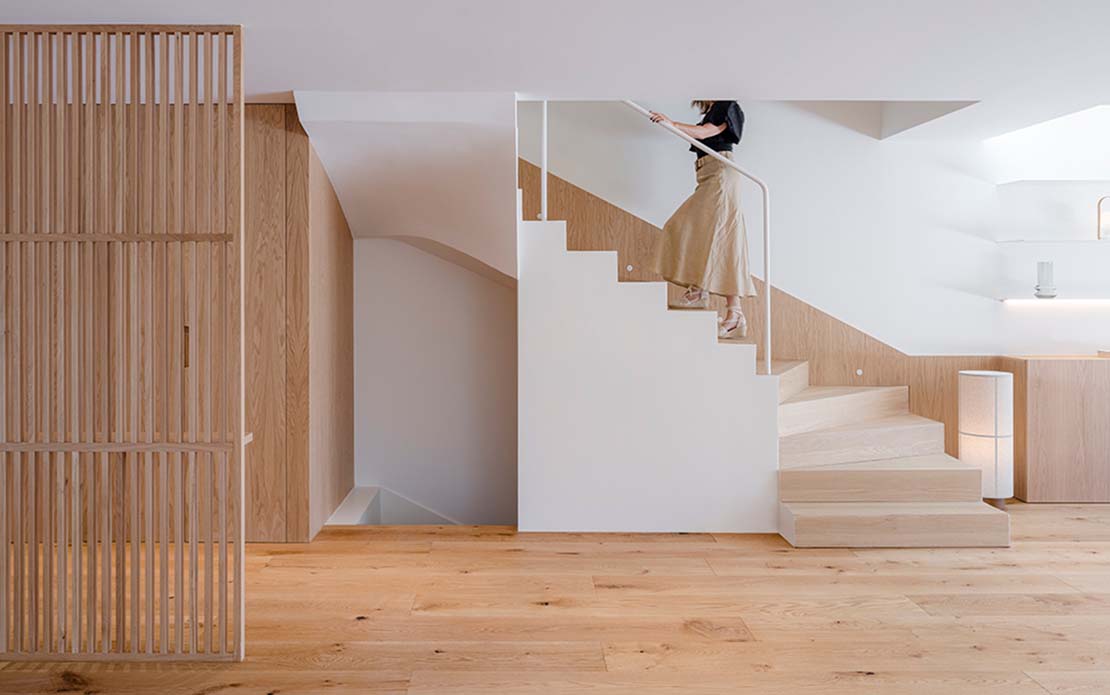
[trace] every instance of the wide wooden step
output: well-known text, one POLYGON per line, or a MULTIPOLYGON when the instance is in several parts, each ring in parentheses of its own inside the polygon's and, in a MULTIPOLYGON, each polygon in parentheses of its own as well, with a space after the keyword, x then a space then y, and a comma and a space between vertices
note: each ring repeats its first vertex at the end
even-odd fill
POLYGON ((908 386, 878 387, 826 386, 810 386, 782 402, 779 408, 779 437, 810 431, 846 425, 861 421, 882 418, 908 412, 908 386))
POLYGON ((779 476, 779 500, 785 502, 975 502, 981 500, 981 470, 942 453, 929 455, 781 470, 779 476))
POLYGON ((976 502, 940 502, 918 503, 890 502, 780 502, 780 534, 796 547, 906 547, 1005 547, 1009 545, 1009 515, 980 501, 976 502))
POLYGON ((944 452, 944 424, 939 422, 911 414, 902 414, 894 416, 780 437, 780 468, 794 468, 937 454, 944 452))
MULTIPOLYGON (((779 377, 779 404, 809 387, 809 370, 807 361, 801 361, 773 360, 771 366, 771 374, 779 377)), ((757 368, 757 373, 763 375, 767 373, 763 362, 759 361, 757 368)))

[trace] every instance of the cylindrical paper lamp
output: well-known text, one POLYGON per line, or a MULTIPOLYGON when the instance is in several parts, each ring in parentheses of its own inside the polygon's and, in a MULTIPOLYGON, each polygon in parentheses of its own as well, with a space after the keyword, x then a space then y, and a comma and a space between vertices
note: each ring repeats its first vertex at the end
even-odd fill
POLYGON ((982 496, 999 506, 1004 506, 1006 498, 1013 497, 1013 376, 1010 372, 984 371, 959 371, 959 460, 982 468, 982 496))

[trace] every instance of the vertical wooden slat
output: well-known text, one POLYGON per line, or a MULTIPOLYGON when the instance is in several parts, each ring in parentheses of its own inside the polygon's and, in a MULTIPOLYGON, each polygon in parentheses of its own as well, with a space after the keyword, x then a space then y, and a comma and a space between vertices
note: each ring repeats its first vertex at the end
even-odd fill
MULTIPOLYGON (((48 234, 58 233, 56 218, 56 125, 54 102, 54 32, 45 32, 42 37, 43 49, 42 105, 40 111, 43 122, 43 229, 48 234)), ((57 265, 57 244, 46 243, 44 265, 46 272, 44 283, 48 292, 44 309, 44 338, 46 373, 45 394, 49 405, 44 405, 46 442, 57 442, 59 397, 58 392, 59 381, 57 346, 59 345, 56 327, 59 305, 57 290, 59 275, 57 265)), ((54 469, 50 452, 43 452, 40 457, 43 478, 42 501, 43 544, 42 549, 42 575, 39 581, 43 590, 42 635, 42 650, 48 652, 54 651, 54 605, 55 587, 53 562, 54 556, 54 469)))
POLYGON ((71 453, 71 489, 70 494, 72 502, 73 546, 73 614, 72 626, 70 631, 71 639, 71 651, 76 654, 83 649, 82 638, 83 620, 82 603, 83 599, 82 588, 82 553, 83 537, 82 533, 81 482, 81 453, 71 453))
MULTIPOLYGON (((70 114, 70 85, 73 74, 69 67, 71 62, 70 33, 61 33, 58 58, 59 72, 59 103, 58 112, 60 147, 60 162, 64 163, 64 171, 59 171, 62 208, 58 211, 66 234, 75 231, 73 218, 75 167, 70 114)), ((63 245, 64 279, 64 336, 63 357, 65 410, 64 442, 77 442, 76 412, 76 381, 77 357, 75 348, 74 312, 77 244, 72 241, 63 245)), ((69 546, 71 541, 76 545, 76 538, 69 534, 71 524, 70 503, 72 478, 70 470, 70 455, 58 453, 59 477, 58 485, 59 523, 59 607, 59 652, 64 653, 72 649, 73 624, 70 618, 69 546)))
MULTIPOLYGON (((112 459, 120 455, 100 451, 96 457, 99 458, 100 496, 99 510, 100 516, 100 542, 95 551, 101 555, 102 573, 100 577, 101 593, 101 638, 100 652, 105 653, 112 651, 111 625, 112 613, 112 574, 111 553, 113 518, 113 490, 112 459)), ((117 566, 116 584, 121 586, 127 570, 117 566)), ((120 601, 117 587, 117 604, 122 607, 126 605, 126 601, 120 601)), ((117 539, 117 548, 122 548, 123 544, 117 539)), ((122 515, 124 505, 120 504, 119 508, 122 515)))
MULTIPOLYGON (((160 91, 158 155, 159 179, 162 184, 159 188, 158 208, 162 211, 160 228, 163 233, 169 233, 172 214, 169 209, 170 205, 169 160, 171 135, 169 129, 170 93, 169 47, 171 34, 167 32, 161 35, 160 91)), ((167 454, 163 452, 159 456, 159 509, 160 595, 159 603, 161 624, 159 646, 161 654, 169 654, 169 556, 168 549, 169 535, 168 480, 167 469, 169 461, 167 454)), ((165 321, 164 302, 155 304, 159 292, 164 294, 166 277, 163 271, 157 291, 153 289, 153 271, 154 255, 151 247, 150 252, 152 292, 150 296, 151 305, 146 317, 147 331, 155 327, 155 305, 161 321, 165 321)), ((148 340, 146 362, 153 378, 158 370, 153 362, 153 343, 148 340)), ((149 422, 148 437, 153 437, 154 421, 154 399, 153 393, 148 408, 149 422)), ((161 251, 159 259, 164 272, 165 254, 165 244, 160 244, 161 251)), ((165 375, 163 371, 162 392, 162 409, 165 410, 165 375)), ((165 439, 164 419, 160 436, 165 439)))
MULTIPOLYGON (((13 349, 19 355, 13 362, 11 385, 13 392, 12 404, 15 420, 12 434, 21 442, 27 439, 24 371, 26 367, 26 345, 24 335, 24 279, 23 264, 26 243, 13 244, 11 291, 11 334, 13 349)), ((23 210, 24 146, 24 70, 23 65, 24 35, 15 32, 11 56, 14 106, 12 110, 11 161, 12 168, 10 201, 11 213, 11 229, 24 233, 23 210)), ((23 543, 21 502, 24 491, 22 474, 22 452, 13 452, 12 457, 13 496, 12 501, 13 548, 12 555, 13 586, 11 602, 13 651, 23 651, 23 611, 22 574, 23 543)))
POLYGON ((227 511, 228 487, 227 462, 226 454, 221 452, 218 457, 219 463, 219 481, 217 493, 218 500, 220 539, 220 545, 218 557, 219 567, 219 583, 220 591, 219 606, 220 646, 219 650, 221 654, 226 654, 228 645, 228 580, 227 546, 228 542, 227 511))
POLYGON ((141 603, 145 617, 145 653, 150 654, 154 653, 154 619, 155 615, 154 582, 154 516, 155 512, 153 490, 153 454, 147 452, 142 454, 135 454, 142 457, 143 465, 141 470, 144 486, 144 498, 143 505, 145 524, 145 531, 143 538, 146 562, 145 571, 145 588, 144 599, 141 603))
MULTIPOLYGON (((185 121, 184 104, 186 91, 184 64, 187 34, 178 31, 175 35, 174 80, 175 112, 173 138, 174 185, 171 190, 173 201, 173 232, 178 233, 185 231, 184 216, 186 207, 185 160, 185 121)), ((186 590, 184 557, 185 483, 186 454, 175 453, 174 458, 174 532, 175 536, 174 593, 175 624, 174 647, 177 654, 185 653, 184 635, 186 590)), ((167 330, 167 347, 162 356, 166 377, 164 419, 165 423, 164 436, 169 441, 179 441, 180 425, 180 378, 173 366, 178 344, 176 330, 167 330)), ((180 265, 179 244, 169 243, 165 247, 166 260, 163 286, 166 299, 165 319, 167 327, 179 325, 178 304, 173 300, 179 285, 180 265)))
MULTIPOLYGON (((7 232, 11 229, 9 225, 10 203, 7 192, 10 180, 9 169, 11 165, 8 148, 9 79, 8 80, 10 40, 8 32, 0 32, 0 106, 0 162, 0 228, 7 232)), ((7 347, 9 314, 8 309, 8 242, 0 241, 0 293, 0 325, 4 329, 0 339, 0 442, 8 442, 8 399, 10 395, 8 390, 9 352, 7 347)), ((0 573, 0 631, 0 651, 5 650, 7 637, 6 593, 8 586, 7 573, 0 573)), ((0 532, 5 529, 8 506, 6 497, 0 496, 0 501, 4 502, 4 511, 0 513, 0 532)), ((0 561, 5 569, 8 550, 7 543, 2 543, 3 555, 0 561)), ((8 473, 7 460, 6 456, 1 458, 4 467, 0 472, 5 478, 8 473)))
POLYGON ((243 209, 243 145, 244 139, 242 65, 242 31, 235 31, 233 49, 234 53, 232 86, 233 92, 232 117, 230 131, 234 134, 229 144, 229 183, 232 193, 228 202, 234 224, 230 231, 235 235, 231 244, 233 261, 228 271, 229 284, 234 290, 228 302, 234 333, 229 352, 231 359, 231 369, 227 372, 233 376, 235 386, 227 400, 228 409, 233 415, 234 426, 230 427, 236 482, 237 517, 236 521, 234 586, 236 622, 235 652, 238 659, 244 658, 245 640, 242 617, 245 613, 245 595, 243 589, 245 558, 243 531, 245 527, 245 510, 242 500, 245 478, 243 410, 244 386, 242 365, 244 360, 243 343, 243 280, 242 233, 244 228, 243 209))
MULTIPOLYGON (((9 452, 0 452, 0 508, 0 653, 9 651, 8 632, 9 628, 8 613, 9 565, 8 567, 9 546, 8 529, 10 504, 8 490, 9 461, 10 457, 9 452)), ((6 85, 0 84, 0 93, 3 97, 4 111, 7 111, 7 96, 6 85)), ((7 67, 0 61, 0 74, 7 67)), ((0 121, 0 139, 5 132, 0 121)), ((7 161, 0 163, 0 168, 7 168, 7 161)), ((6 46, 0 46, 0 50, 6 50, 6 46)), ((7 300, 6 291, 3 298, 7 300)), ((6 398, 6 393, 1 395, 6 398)))
POLYGON ((189 527, 190 570, 189 583, 190 628, 189 652, 196 654, 198 649, 198 605, 197 601, 199 585, 198 558, 198 522, 199 518, 198 503, 198 479, 197 470, 198 462, 203 461, 203 454, 195 454, 190 456, 189 478, 187 487, 189 527))
POLYGON ((169 498, 167 487, 169 482, 168 469, 170 457, 166 452, 159 452, 159 499, 158 510, 160 526, 159 539, 160 565, 160 632, 159 651, 163 654, 170 654, 169 641, 169 626, 170 622, 169 601, 169 517, 170 513, 169 498))
POLYGON ((185 619, 184 606, 186 590, 184 583, 185 576, 184 567, 184 507, 185 501, 184 488, 186 459, 192 456, 192 452, 186 453, 174 453, 176 468, 174 475, 174 503, 175 517, 174 521, 175 543, 175 572, 174 593, 175 615, 175 653, 184 654, 184 625, 185 619))
MULTIPOLYGON (((227 439, 225 429, 220 426, 226 402, 226 379, 220 367, 227 347, 223 339, 225 323, 221 300, 215 290, 225 282, 222 264, 218 261, 222 257, 221 248, 227 244, 211 244, 210 267, 219 277, 211 290, 213 298, 212 306, 217 307, 210 322, 208 360, 206 367, 209 383, 218 386, 219 393, 214 389, 209 390, 209 415, 211 419, 207 426, 208 432, 217 438, 227 439)), ((227 152, 228 132, 228 36, 220 34, 217 44, 219 53, 217 82, 217 135, 215 180, 219 212, 217 216, 218 231, 225 234, 229 228, 227 221, 227 206, 229 195, 227 184, 228 156, 227 152)), ((219 457, 220 467, 219 504, 220 537, 218 554, 220 593, 220 654, 228 653, 228 536, 227 521, 228 459, 223 453, 219 457)))
MULTIPOLYGON (((140 646, 140 578, 141 574, 140 555, 140 533, 141 529, 140 510, 141 491, 139 477, 139 452, 129 452, 126 457, 130 476, 129 489, 130 512, 129 517, 131 558, 130 567, 130 632, 129 637, 130 651, 134 654, 138 653, 140 646)), ((123 580, 122 574, 117 580, 122 586, 123 580)))
POLYGON ((14 487, 19 491, 12 495, 12 509, 14 524, 13 539, 15 543, 13 568, 14 578, 13 613, 14 613, 13 640, 14 644, 13 651, 20 652, 25 650, 24 640, 23 619, 25 608, 23 601, 23 551, 25 540, 23 530, 22 499, 26 490, 22 473, 22 462, 23 454, 15 451, 12 455, 13 462, 12 473, 14 487))
MULTIPOLYGON (((10 300, 11 268, 9 264, 9 250, 14 250, 16 245, 0 241, 0 272, 3 276, 0 280, 0 318, 3 328, 3 334, 0 338, 0 361, 2 365, 0 397, 0 441, 9 442, 8 427, 8 399, 12 396, 9 387, 9 373, 12 368, 9 359, 13 353, 7 346, 13 332, 8 328, 12 313, 8 311, 10 300)), ((12 177, 8 146, 9 78, 9 55, 11 41, 9 32, 0 32, 0 106, 0 166, 0 224, 6 233, 10 228, 10 201, 8 190, 12 177)), ((10 455, 5 451, 0 454, 0 501, 3 505, 0 515, 0 652, 8 652, 9 616, 8 596, 11 585, 9 578, 9 562, 10 546, 8 530, 11 505, 9 498, 7 479, 10 473, 10 455)))
MULTIPOLYGON (((28 35, 30 42, 30 60, 27 121, 28 125, 28 173, 29 211, 28 232, 41 233, 42 201, 41 170, 42 166, 41 111, 39 105, 40 83, 40 35, 33 32, 28 35)), ((44 374, 45 360, 38 349, 43 343, 43 278, 42 258, 38 244, 29 244, 31 273, 28 278, 30 294, 30 338, 32 366, 30 370, 33 379, 32 400, 32 436, 35 441, 43 441, 45 425, 42 409, 45 404, 44 374)), ((38 453, 29 453, 26 459, 28 488, 27 511, 29 530, 27 591, 29 604, 27 609, 28 641, 28 652, 38 652, 39 596, 40 585, 38 580, 40 532, 39 505, 37 497, 38 453)))
MULTIPOLYGON (((48 127, 44 114, 45 80, 44 69, 44 34, 37 32, 31 35, 32 43, 33 67, 30 117, 28 123, 34 126, 33 144, 34 148, 32 179, 34 198, 32 209, 35 217, 31 232, 48 235, 47 215, 48 173, 47 149, 48 127)), ((35 395, 37 420, 35 430, 37 441, 49 441, 50 400, 49 351, 48 311, 49 307, 49 246, 45 243, 35 243, 30 246, 35 255, 33 280, 37 278, 35 356, 37 369, 35 395)), ((33 591, 32 598, 35 609, 33 644, 38 651, 39 621, 38 609, 42 587, 38 579, 41 521, 41 499, 34 501, 33 591)), ((39 472, 39 458, 37 454, 31 458, 36 480, 39 472)))

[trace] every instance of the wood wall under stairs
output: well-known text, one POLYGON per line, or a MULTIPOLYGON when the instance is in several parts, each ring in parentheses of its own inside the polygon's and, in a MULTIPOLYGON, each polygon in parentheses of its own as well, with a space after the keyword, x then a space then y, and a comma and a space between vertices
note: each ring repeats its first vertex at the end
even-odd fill
MULTIPOLYGON (((778 289, 773 289, 774 359, 803 359, 809 361, 811 385, 910 386, 910 412, 945 423, 946 453, 957 456, 957 372, 966 369, 999 369, 1003 358, 991 356, 909 356, 847 324, 778 289)), ((618 276, 621 281, 656 281, 661 280, 651 269, 659 228, 553 175, 549 181, 549 218, 567 221, 568 247, 575 250, 617 250, 619 261, 618 276)), ((519 184, 523 192, 523 212, 525 219, 535 219, 539 209, 539 168, 521 159, 519 163, 519 184)), ((747 299, 744 308, 750 324, 750 336, 761 346, 764 320, 759 299, 747 299)), ((717 308, 723 307, 723 300, 714 297, 717 308)), ((679 292, 671 285, 672 298, 679 292)))

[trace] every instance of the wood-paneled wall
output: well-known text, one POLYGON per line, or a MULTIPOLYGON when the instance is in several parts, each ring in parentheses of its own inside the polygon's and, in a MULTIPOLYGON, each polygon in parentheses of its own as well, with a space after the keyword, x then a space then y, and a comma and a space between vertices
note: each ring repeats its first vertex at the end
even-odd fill
POLYGON ((247 537, 249 541, 298 542, 311 539, 353 486, 353 242, 337 198, 292 105, 258 104, 246 108, 247 186, 246 190, 247 300, 247 419, 256 441, 247 473, 247 537))
POLYGON ((0 204, 3 225, 0 231, 0 324, 0 380, 0 659, 229 659, 242 656, 242 483, 244 436, 242 414, 242 134, 241 31, 232 26, 97 26, 0 26, 0 204))
POLYGON ((1110 502, 1110 360, 1097 357, 1054 356, 1050 357, 1007 357, 1002 360, 1001 370, 1014 372, 1015 459, 1014 464, 1015 497, 1030 502, 1110 502))
MULTIPOLYGON (((307 537, 314 537, 354 486, 354 411, 353 240, 337 196, 315 151, 309 146, 309 224, 310 238, 308 260, 310 329, 309 334, 309 469, 308 473, 309 513, 307 537)), ((295 482, 304 490, 303 478, 295 482)))
MULTIPOLYGON (((813 385, 909 385, 911 412, 946 423, 946 449, 950 455, 957 455, 957 372, 963 369, 998 369, 999 358, 990 356, 909 356, 782 291, 773 288, 774 359, 804 359, 810 362, 810 380, 813 385)), ((568 248, 578 250, 616 250, 619 256, 618 278, 622 281, 657 281, 661 279, 651 270, 656 240, 661 231, 653 225, 553 175, 549 181, 549 218, 567 220, 568 248)), ((539 169, 520 159, 519 180, 523 195, 525 219, 534 219, 539 210, 539 169)), ((761 347, 764 322, 760 300, 747 298, 743 304, 749 320, 751 340, 761 347)), ((670 292, 673 300, 682 291, 672 286, 670 292)), ((714 297, 715 307, 723 310, 723 300, 714 297)), ((763 292, 762 283, 757 281, 758 291, 763 292)))

